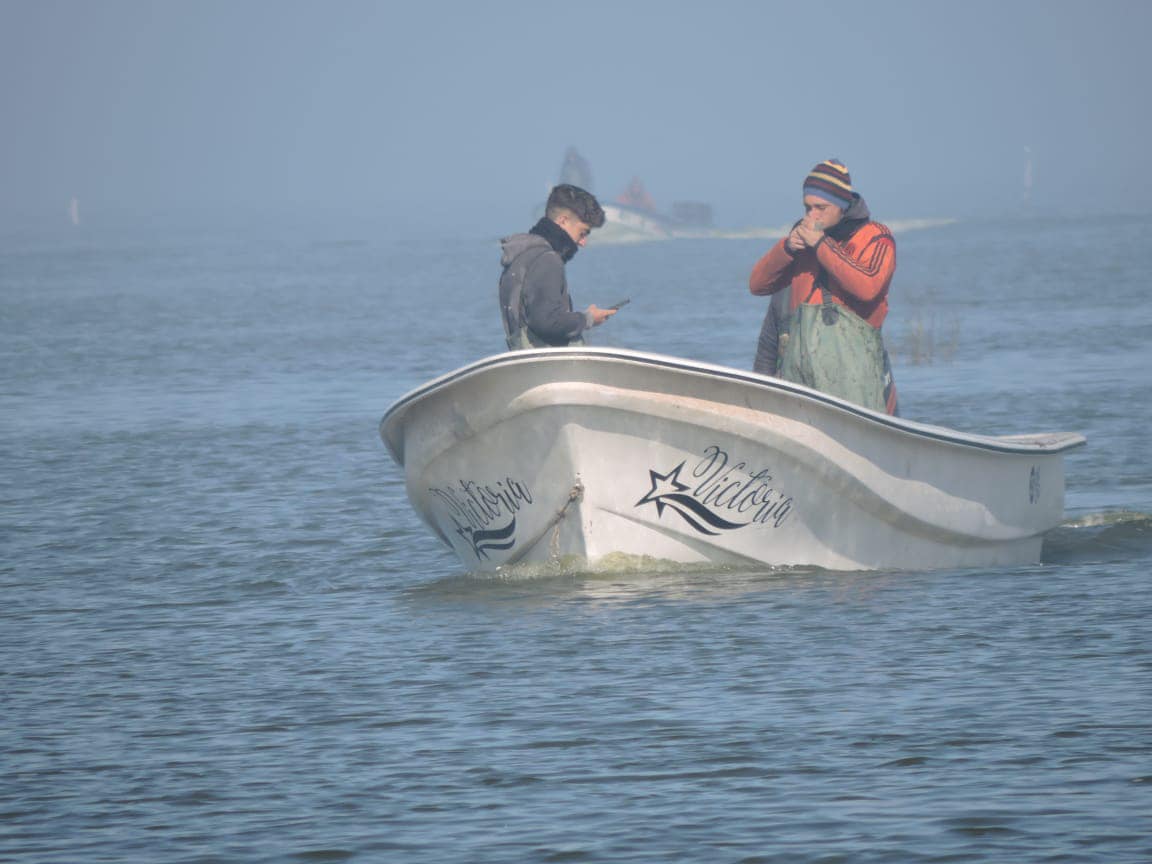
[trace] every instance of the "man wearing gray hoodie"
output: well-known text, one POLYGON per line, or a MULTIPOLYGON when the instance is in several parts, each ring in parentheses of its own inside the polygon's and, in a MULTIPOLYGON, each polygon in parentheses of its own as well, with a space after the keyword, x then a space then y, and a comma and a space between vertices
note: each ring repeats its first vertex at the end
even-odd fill
POLYGON ((508 236, 501 240, 503 272, 499 284, 499 297, 508 350, 583 344, 582 332, 604 322, 617 311, 591 305, 583 312, 574 311, 566 280, 565 265, 586 242, 591 230, 603 226, 605 219, 604 212, 595 197, 583 189, 569 184, 562 184, 553 188, 549 196, 544 215, 528 233, 508 236))

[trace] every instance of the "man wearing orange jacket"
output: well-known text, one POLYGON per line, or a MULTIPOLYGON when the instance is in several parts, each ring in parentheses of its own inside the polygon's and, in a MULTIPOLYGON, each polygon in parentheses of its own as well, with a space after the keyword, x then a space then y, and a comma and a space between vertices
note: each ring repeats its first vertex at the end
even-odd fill
MULTIPOLYGON (((865 200, 853 190, 849 171, 839 159, 821 162, 808 173, 803 185, 804 217, 754 265, 748 284, 753 295, 774 295, 790 286, 790 297, 775 299, 768 312, 757 353, 755 370, 775 375, 777 368, 777 331, 782 320, 802 304, 822 305, 827 299, 852 311, 878 331, 888 312, 888 291, 896 266, 895 240, 888 228, 872 220, 865 200)), ((896 414, 896 396, 886 351, 884 355, 884 393, 887 413, 896 414)))

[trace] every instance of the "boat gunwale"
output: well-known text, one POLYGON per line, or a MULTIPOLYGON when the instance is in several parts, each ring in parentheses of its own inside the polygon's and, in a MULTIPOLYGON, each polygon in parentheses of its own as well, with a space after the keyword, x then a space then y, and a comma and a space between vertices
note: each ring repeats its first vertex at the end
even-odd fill
POLYGON ((395 460, 402 465, 384 431, 391 418, 402 413, 410 405, 458 380, 493 367, 519 364, 529 361, 589 358, 616 360, 674 370, 706 374, 762 388, 781 391, 851 413, 862 419, 919 437, 989 451, 1010 454, 1058 454, 1084 446, 1087 440, 1078 433, 1039 433, 1019 435, 989 436, 963 432, 880 413, 798 384, 762 374, 704 362, 628 349, 583 346, 533 349, 490 355, 444 374, 409 391, 397 399, 386 411, 379 424, 380 434, 395 460), (1046 436, 1065 439, 1058 443, 1046 444, 1037 440, 1046 436))

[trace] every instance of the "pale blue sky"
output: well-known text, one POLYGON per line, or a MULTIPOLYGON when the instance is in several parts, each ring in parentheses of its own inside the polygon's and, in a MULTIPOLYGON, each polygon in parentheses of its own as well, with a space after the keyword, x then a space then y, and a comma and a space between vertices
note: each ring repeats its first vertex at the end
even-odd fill
POLYGON ((423 219, 491 223, 496 233, 519 228, 557 173, 566 146, 576 145, 593 166, 596 193, 611 199, 637 174, 660 205, 682 198, 709 201, 721 225, 778 225, 796 214, 802 177, 816 160, 842 158, 878 217, 890 219, 1006 212, 1022 198, 1025 144, 1035 151, 1035 204, 1063 212, 1149 211, 1152 177, 1144 167, 1150 128, 1146 42, 1152 30, 1152 4, 1143 0, 915 2, 679 2, 672 0, 486 3, 244 0, 191 2, 0 0, 0 225, 57 220, 75 194, 87 217, 150 219, 175 213, 319 213, 340 221, 393 209, 423 219))

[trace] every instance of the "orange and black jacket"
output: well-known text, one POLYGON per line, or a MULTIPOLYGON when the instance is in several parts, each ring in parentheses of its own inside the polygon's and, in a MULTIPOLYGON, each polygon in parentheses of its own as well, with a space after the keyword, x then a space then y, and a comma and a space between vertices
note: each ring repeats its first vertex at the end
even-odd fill
POLYGON ((782 238, 754 266, 748 284, 753 295, 771 295, 791 285, 791 310, 803 303, 819 304, 823 302, 822 288, 826 288, 834 302, 846 306, 878 330, 882 325, 888 310, 887 294, 896 266, 895 240, 886 226, 868 219, 868 210, 862 199, 857 198, 843 220, 828 231, 814 249, 804 249, 794 253, 787 248, 787 238, 782 238))

